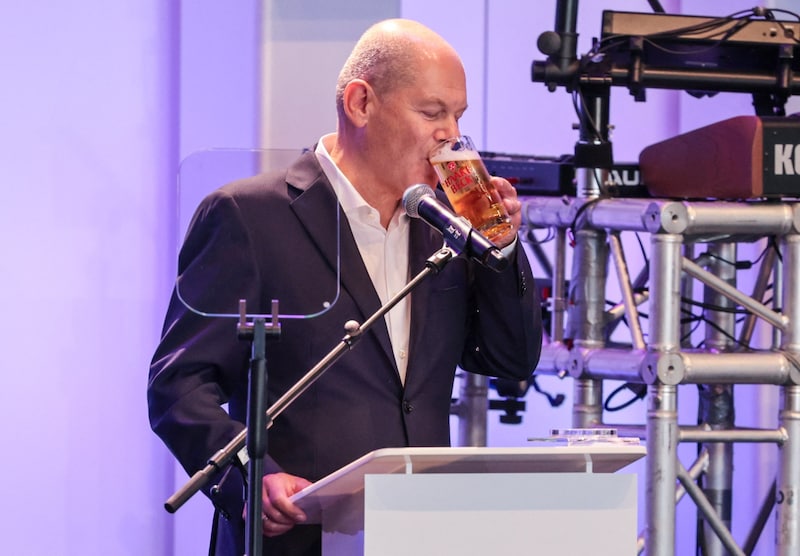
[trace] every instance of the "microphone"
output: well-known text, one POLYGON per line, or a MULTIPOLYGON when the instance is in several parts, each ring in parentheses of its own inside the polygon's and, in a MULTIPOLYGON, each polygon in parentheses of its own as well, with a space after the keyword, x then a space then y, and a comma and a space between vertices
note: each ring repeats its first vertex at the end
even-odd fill
POLYGON ((467 219, 456 215, 445 205, 437 199, 432 188, 425 184, 418 184, 409 187, 403 194, 402 202, 407 215, 413 218, 420 218, 443 235, 446 244, 458 253, 462 253, 474 259, 484 266, 498 272, 508 267, 509 262, 497 247, 471 226, 467 219))

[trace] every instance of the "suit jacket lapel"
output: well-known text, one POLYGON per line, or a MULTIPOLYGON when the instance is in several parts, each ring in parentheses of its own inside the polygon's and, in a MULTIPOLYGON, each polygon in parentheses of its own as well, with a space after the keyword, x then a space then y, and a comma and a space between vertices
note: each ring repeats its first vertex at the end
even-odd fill
MULTIPOLYGON (((318 163, 313 153, 306 153, 287 171, 287 183, 297 188, 301 193, 291 202, 291 207, 315 244, 332 269, 338 269, 342 291, 347 293, 354 301, 361 313, 359 324, 363 324, 365 320, 380 308, 381 303, 364 264, 346 218, 339 205, 338 200, 328 180, 318 163)), ((379 319, 371 329, 393 367, 397 369, 384 319, 379 319)))
MULTIPOLYGON (((406 380, 407 385, 415 378, 414 371, 426 367, 415 362, 425 355, 420 352, 418 346, 428 337, 437 335, 437 330, 429 329, 432 318, 426 312, 433 289, 432 284, 433 276, 429 274, 423 281, 418 284, 411 294, 411 335, 409 339, 409 351, 408 370, 406 380)), ((424 269, 427 261, 443 244, 441 237, 432 237, 433 233, 430 227, 420 219, 412 219, 410 223, 409 258, 409 279, 413 278, 424 269), (441 244, 436 242, 441 240, 441 244)))

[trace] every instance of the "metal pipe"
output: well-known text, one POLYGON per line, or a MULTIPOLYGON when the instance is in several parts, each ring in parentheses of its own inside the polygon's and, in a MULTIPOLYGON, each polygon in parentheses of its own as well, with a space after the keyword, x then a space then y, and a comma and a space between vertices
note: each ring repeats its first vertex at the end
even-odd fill
POLYGON ((609 242, 619 284, 620 290, 622 294, 626 317, 631 334, 633 348, 637 350, 644 350, 646 346, 640 323, 639 316, 632 289, 628 267, 624 254, 618 232, 609 233, 609 242))
MULTIPOLYGON (((795 225, 795 213, 798 209, 787 203, 769 204, 741 203, 721 201, 669 201, 646 199, 612 198, 596 200, 587 215, 587 224, 604 230, 633 231, 684 235, 687 241, 712 241, 720 239, 741 237, 754 238, 769 236, 781 236, 792 232, 795 225)), ((537 227, 561 226, 568 228, 574 218, 576 200, 563 197, 524 197, 523 202, 523 218, 526 225, 537 227)))
POLYGON ((664 201, 656 201, 645 199, 623 198, 602 199, 594 204, 589 212, 588 221, 592 226, 612 231, 658 232, 662 230, 660 222, 661 207, 664 201))
MULTIPOLYGON (((615 305, 606 311, 607 319, 610 322, 616 321, 622 318, 625 314, 627 310, 626 303, 622 302, 615 305)), ((649 300, 649 292, 637 293, 639 292, 633 294, 633 302, 637 307, 649 300)))
MULTIPOLYGON (((695 280, 689 275, 682 272, 681 277, 680 290, 681 302, 679 314, 682 316, 693 314, 692 307, 689 301, 695 298, 694 293, 695 280)), ((692 345, 692 328, 693 324, 689 318, 682 318, 679 326, 681 342, 680 343, 682 348, 690 348, 692 345)), ((695 247, 694 243, 685 243, 682 248, 683 257, 693 259, 695 247)))
POLYGON ((746 556, 733 538, 729 530, 722 521, 712 505, 708 501, 701 490, 693 481, 683 466, 678 461, 677 466, 677 478, 686 490, 687 494, 691 497, 713 531, 717 536, 729 553, 735 556, 746 556))
MULTIPOLYGON (((675 490, 678 436, 677 407, 677 385, 665 384, 657 374, 648 390, 647 436, 648 456, 646 463, 646 478, 645 537, 649 556, 675 556, 675 490)), ((652 355, 657 357, 673 355, 679 348, 680 267, 679 263, 682 237, 670 234, 654 234, 651 238, 650 289, 651 295, 649 349, 652 355)))
POLYGON ((564 338, 564 327, 566 311, 566 232, 565 228, 557 228, 555 232, 555 260, 554 273, 552 279, 551 335, 553 341, 562 341, 564 338))
POLYGON ((461 383, 458 401, 456 405, 456 413, 459 417, 458 424, 458 446, 467 447, 482 447, 487 445, 488 399, 488 377, 467 372, 462 372, 461 383))
POLYGON ((784 237, 782 241, 783 259, 783 286, 782 293, 783 313, 787 321, 788 325, 780 329, 784 332, 781 344, 782 349, 795 355, 800 355, 800 235, 793 234, 784 237))
MULTIPOLYGON (((638 291, 646 286, 649 275, 649 261, 640 270, 636 277, 631 284, 634 291, 633 298, 637 307, 649 299, 649 290, 638 291)), ((619 303, 606 311, 607 319, 607 335, 610 336, 615 329, 624 313, 625 308, 623 303, 619 303)))
POLYGON ((713 202, 683 202, 686 209, 686 218, 685 227, 680 233, 686 235, 709 236, 713 237, 738 236, 762 237, 766 235, 782 235, 790 232, 794 225, 794 210, 789 204, 755 203, 741 203, 721 201, 713 202))
MULTIPOLYGON (((778 471, 776 497, 777 506, 776 527, 778 556, 787 556, 791 554, 800 554, 800 513, 798 501, 800 497, 800 387, 795 379, 794 384, 784 387, 782 407, 778 416, 778 422, 787 432, 789 439, 783 444, 778 462, 778 471)), ((788 318, 790 324, 784 331, 780 346, 796 360, 800 346, 800 282, 800 236, 793 234, 783 238, 783 286, 782 290, 784 313, 788 318)))
POLYGON ((568 347, 559 342, 555 342, 541 346, 542 347, 539 361, 535 370, 535 374, 540 374, 557 375, 561 376, 566 374, 570 366, 571 358, 571 353, 568 347))
MULTIPOLYGON (((689 469, 688 474, 693 481, 697 479, 706 469, 708 464, 708 451, 702 450, 695 461, 689 469)), ((680 483, 675 490, 675 504, 677 505, 686 493, 685 489, 680 483)), ((645 539, 643 531, 637 538, 637 554, 641 554, 645 548, 645 539)))
POLYGON ((784 443, 787 439, 786 431, 782 429, 759 429, 737 428, 722 430, 715 430, 704 427, 703 428, 681 427, 679 433, 679 442, 689 442, 706 443, 710 442, 723 443, 774 443, 780 445, 784 443))
POLYGON ((776 497, 776 482, 773 481, 764 498, 757 516, 745 541, 742 545, 743 550, 748 556, 751 555, 770 516, 775 505, 776 497))
POLYGON ((577 208, 574 200, 566 197, 525 197, 521 199, 522 207, 523 225, 536 228, 545 228, 549 227, 564 228, 569 227, 574 219, 577 208))
MULTIPOLYGON (((705 475, 702 489, 709 504, 727 530, 731 528, 733 487, 733 443, 707 442, 703 445, 709 454, 709 465, 705 475)), ((705 347, 713 353, 731 351, 735 331, 734 306, 731 301, 712 288, 706 287, 704 291, 706 321, 713 326, 705 327, 705 347)), ((732 384, 711 383, 700 390, 700 399, 701 420, 713 430, 724 433, 733 428, 735 420, 733 397, 734 393, 732 384)), ((736 288, 736 272, 737 246, 734 242, 710 244, 708 251, 708 271, 731 288, 736 288)), ((698 527, 699 544, 707 556, 725 556, 724 541, 713 534, 714 526, 705 519, 702 527, 698 527)))
MULTIPOLYGON (((778 85, 778 78, 773 70, 760 73, 712 69, 705 67, 701 69, 685 68, 663 68, 655 66, 649 66, 641 73, 640 86, 652 89, 707 90, 730 92, 753 93, 758 92, 773 93, 778 85)), ((611 67, 602 78, 604 82, 610 81, 612 85, 628 86, 630 79, 630 68, 611 67)), ((790 94, 800 94, 800 80, 795 76, 789 88, 790 94)), ((581 75, 581 82, 591 83, 595 79, 588 72, 581 75)))
POLYGON ((575 61, 577 54, 577 24, 578 0, 557 0, 554 29, 561 39, 560 47, 558 50, 556 58, 558 68, 563 72, 567 72, 575 61))
POLYGON ((588 229, 579 229, 575 233, 574 259, 569 287, 568 316, 566 338, 572 338, 576 346, 595 348, 604 346, 605 311, 604 311, 608 253, 605 232, 588 229))
POLYGON ((648 556, 675 556, 675 485, 677 470, 677 386, 658 384, 650 388, 648 400, 647 427, 647 437, 648 455, 646 462, 645 541, 648 548, 648 556))
MULTIPOLYGON (((712 352, 720 352, 729 351, 733 346, 733 339, 735 331, 735 316, 733 311, 736 307, 729 298, 706 283, 704 291, 704 299, 706 306, 704 310, 706 319, 713 326, 706 326, 705 335, 705 347, 712 352)), ((751 299, 736 288, 736 269, 737 247, 735 243, 719 243, 708 246, 708 268, 707 272, 715 277, 719 284, 725 284, 726 288, 740 293, 745 299, 751 299)))
POLYGON ((676 351, 680 348, 679 326, 680 322, 679 308, 680 304, 680 264, 681 258, 680 251, 682 240, 681 236, 669 234, 654 234, 651 238, 652 254, 650 266, 650 350, 659 352, 676 351))
MULTIPOLYGON (((701 474, 706 472, 709 464, 709 455, 707 450, 701 449, 696 460, 688 470, 687 472, 692 481, 696 481, 701 475, 701 474)), ((676 504, 686 495, 686 491, 682 484, 678 483, 675 499, 676 504)))
POLYGON ((683 270, 706 285, 751 311, 779 329, 784 330, 788 323, 787 317, 777 313, 731 286, 711 273, 706 271, 688 259, 683 258, 681 262, 683 270))
POLYGON ((776 556, 787 556, 800 554, 800 475, 800 386, 796 385, 783 387, 782 407, 779 413, 779 425, 786 430, 787 440, 782 446, 779 454, 776 493, 776 556))
POLYGON ((586 378, 620 380, 639 383, 643 382, 640 370, 647 354, 645 350, 635 351, 613 348, 605 348, 601 349, 573 349, 572 354, 572 365, 570 371, 571 375, 576 378, 586 378))
MULTIPOLYGON (((709 452, 709 463, 702 485, 702 491, 708 506, 714 510, 714 515, 728 532, 731 528, 733 500, 733 443, 711 441, 711 434, 703 446, 709 452)), ((711 385, 700 393, 707 396, 701 404, 703 411, 702 419, 720 434, 725 436, 733 425, 733 385, 711 385)), ((724 539, 720 537, 716 525, 709 520, 703 505, 699 505, 699 518, 704 518, 702 527, 698 527, 698 535, 701 539, 700 545, 708 556, 726 556, 724 539)))
POLYGON ((715 383, 738 384, 773 384, 778 385, 785 384, 792 377, 793 366, 783 353, 777 352, 712 353, 704 352, 684 352, 679 353, 683 368, 683 375, 680 381, 685 384, 711 384, 715 383))
MULTIPOLYGON (((781 448, 779 460, 776 490, 776 555, 781 556, 797 555, 800 551, 800 511, 798 502, 800 497, 800 387, 795 379, 793 384, 785 386, 782 393, 782 407, 779 413, 779 425, 787 431, 788 439, 781 448)), ((796 360, 800 346, 800 272, 800 236, 793 234, 782 239, 783 261, 783 284, 782 295, 783 309, 789 320, 789 324, 783 332, 781 347, 796 360)))
MULTIPOLYGON (((768 246, 759 267, 759 271, 754 284, 752 293, 750 297, 762 303, 764 302, 764 297, 771 275, 772 275, 776 257, 776 251, 772 246, 768 246)), ((739 343, 744 346, 750 346, 755 326, 756 318, 753 313, 748 313, 742 325, 739 337, 739 343)))
MULTIPOLYGON (((776 488, 776 555, 781 556, 800 554, 800 512, 798 508, 798 496, 800 496, 800 387, 796 378, 792 384, 784 387, 782 393, 782 405, 779 415, 779 425, 787 431, 788 439, 780 450, 776 488)), ((783 309, 789 324, 783 331, 781 339, 781 348, 796 362, 800 346, 800 271, 800 236, 795 233, 783 237, 781 242, 783 257, 781 298, 783 309)))
MULTIPOLYGON (((776 252, 773 274, 773 300, 772 305, 774 310, 778 313, 783 313, 782 309, 785 305, 783 301, 784 291, 784 265, 781 257, 778 257, 776 252)), ((772 345, 773 349, 779 349, 782 341, 782 330, 772 327, 772 345)))
POLYGON ((572 412, 572 426, 578 428, 587 428, 599 426, 602 422, 602 396, 603 386, 602 381, 587 379, 576 379, 574 382, 574 400, 572 412))

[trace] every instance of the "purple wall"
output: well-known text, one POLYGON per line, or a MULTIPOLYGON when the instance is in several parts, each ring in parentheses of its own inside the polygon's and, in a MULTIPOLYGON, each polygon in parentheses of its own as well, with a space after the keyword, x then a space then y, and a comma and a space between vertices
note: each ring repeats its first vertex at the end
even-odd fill
MULTIPOLYGON (((6 3, 1 10, 0 171, 7 194, 0 208, 0 290, 2 366, 8 400, 0 406, 6 449, 3 463, 6 504, 1 552, 9 554, 86 555, 197 554, 206 547, 208 504, 199 496, 174 517, 163 512, 162 501, 187 479, 148 428, 145 399, 147 366, 156 343, 174 273, 177 236, 175 178, 180 159, 201 148, 256 146, 259 135, 259 0, 223 5, 211 0, 184 2, 86 0, 62 5, 54 2, 6 3)), ((530 61, 542 58, 534 46, 539 33, 552 28, 555 2, 494 2, 470 0, 462 7, 488 19, 472 42, 459 35, 457 27, 438 28, 452 3, 404 0, 402 15, 423 19, 457 44, 470 71, 471 114, 465 118, 465 130, 482 139, 485 148, 541 155, 569 153, 576 139, 568 95, 528 81, 530 61)), ((632 159, 644 145, 682 130, 750 111, 749 97, 731 95, 697 101, 675 92, 654 92, 645 104, 635 104, 623 90, 614 93, 612 111, 618 157, 632 159)), ((553 390, 568 393, 564 408, 551 410, 540 396, 531 396, 522 426, 498 426, 491 416, 490 444, 519 444, 553 426, 569 426, 569 383, 543 381, 553 390)), ((773 420, 773 393, 743 388, 751 413, 741 415, 748 425, 773 420)), ((580 14, 581 51, 599 31, 599 5, 583 1, 580 14)), ((747 479, 734 500, 745 514, 762 495, 747 479)), ((703 4, 704 15, 720 15, 753 5, 750 1, 703 4)), ((755 453, 736 469, 768 469, 772 457, 755 453)), ((606 8, 648 11, 647 2, 604 2, 606 8)), ((682 522, 691 527, 694 511, 689 507, 682 522)), ((691 413, 696 407, 691 397, 680 404, 691 413)), ((661 2, 672 11, 680 11, 679 1, 661 2)), ((626 417, 641 420, 642 406, 626 417)), ((799 11, 798 1, 782 5, 799 11)))
POLYGON ((4 3, 0 36, 1 107, 0 166, 6 197, 0 208, 2 340, 2 363, 6 400, 0 407, 4 441, 3 474, 5 478, 2 552, 6 554, 159 554, 170 533, 161 508, 170 461, 148 428, 144 395, 148 361, 157 337, 169 283, 165 270, 171 263, 173 180, 177 162, 176 65, 177 11, 172 3, 143 0, 110 3, 90 0, 76 3, 4 3))

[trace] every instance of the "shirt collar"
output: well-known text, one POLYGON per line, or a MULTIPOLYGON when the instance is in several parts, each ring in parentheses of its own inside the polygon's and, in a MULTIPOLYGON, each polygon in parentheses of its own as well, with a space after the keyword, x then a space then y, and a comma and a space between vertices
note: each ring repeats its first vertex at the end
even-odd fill
POLYGON ((344 210, 345 214, 349 214, 369 206, 347 177, 342 172, 335 163, 332 158, 325 145, 325 140, 336 135, 332 133, 322 136, 316 146, 315 153, 322 168, 337 195, 340 204, 344 210))

